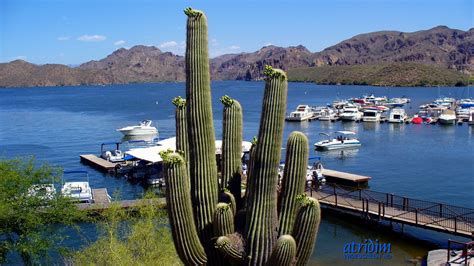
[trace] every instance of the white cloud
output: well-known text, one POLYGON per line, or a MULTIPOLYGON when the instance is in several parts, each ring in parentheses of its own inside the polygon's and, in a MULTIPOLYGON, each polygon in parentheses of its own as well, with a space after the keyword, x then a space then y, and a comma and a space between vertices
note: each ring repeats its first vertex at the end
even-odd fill
POLYGON ((113 43, 115 44, 113 45, 117 46, 122 45, 126 43, 124 40, 120 40, 113 43))
POLYGON ((158 47, 166 49, 167 48, 172 48, 178 46, 178 43, 175 41, 169 41, 165 42, 159 45, 161 46, 158 47))
POLYGON ((21 55, 19 56, 18 56, 11 58, 11 61, 18 60, 25 60, 26 61, 27 60, 27 56, 21 55))
POLYGON ((58 39, 56 40, 61 41, 65 41, 70 40, 70 36, 61 36, 56 38, 58 39))
POLYGON ((210 56, 211 58, 226 54, 232 53, 236 53, 240 52, 241 49, 240 46, 236 45, 230 45, 232 46, 225 47, 219 48, 221 47, 211 47, 210 52, 209 50, 210 56))
POLYGON ((210 45, 213 46, 218 46, 219 44, 217 40, 218 39, 212 38, 210 41, 210 45))
POLYGON ((80 41, 91 42, 97 42, 106 40, 106 37, 102 35, 83 35, 79 37, 76 39, 80 41))
POLYGON ((184 55, 185 51, 185 47, 186 45, 185 41, 183 41, 179 42, 171 40, 173 41, 167 41, 160 44, 159 47, 161 49, 164 51, 170 52, 177 55, 184 55))

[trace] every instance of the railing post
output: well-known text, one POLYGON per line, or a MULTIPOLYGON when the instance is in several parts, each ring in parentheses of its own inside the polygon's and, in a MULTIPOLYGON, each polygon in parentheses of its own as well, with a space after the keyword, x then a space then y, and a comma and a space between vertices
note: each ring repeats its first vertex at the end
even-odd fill
POLYGON ((381 216, 381 202, 378 202, 378 219, 380 222, 381 216))
POLYGON ((336 192, 334 195, 335 197, 335 204, 337 208, 338 205, 338 200, 336 192))
POLYGON ((457 231, 457 218, 458 217, 454 216, 454 228, 455 234, 457 231))
POLYGON ((418 223, 418 209, 419 208, 415 209, 415 221, 417 225, 418 223))
POLYGON ((439 216, 442 217, 442 209, 443 205, 441 202, 439 205, 439 216))
POLYGON ((369 213, 369 201, 370 200, 366 199, 366 208, 367 216, 369 213))
POLYGON ((394 195, 395 194, 391 193, 391 202, 390 206, 393 207, 393 199, 394 195))
POLYGON ((383 211, 383 217, 385 217, 385 205, 382 205, 383 211))
POLYGON ((365 202, 366 201, 362 200, 362 211, 365 212, 365 202))
POLYGON ((406 201, 408 200, 404 197, 403 198, 403 205, 402 203, 403 207, 402 205, 402 210, 404 210, 405 212, 407 203, 406 201))
POLYGON ((447 263, 449 263, 450 259, 451 245, 451 241, 452 240, 448 239, 448 244, 447 259, 447 263))
POLYGON ((389 195, 390 194, 386 193, 386 204, 389 204, 389 195))

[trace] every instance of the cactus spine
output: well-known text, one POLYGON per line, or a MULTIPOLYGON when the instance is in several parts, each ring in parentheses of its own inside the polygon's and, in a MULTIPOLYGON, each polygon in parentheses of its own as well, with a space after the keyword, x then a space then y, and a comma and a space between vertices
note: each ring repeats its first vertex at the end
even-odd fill
POLYGON ((191 185, 192 198, 195 205, 194 210, 197 230, 203 243, 209 242, 212 237, 212 220, 215 209, 218 202, 217 171, 217 167, 215 157, 215 143, 211 97, 208 46, 207 19, 204 13, 200 11, 189 8, 184 11, 188 17, 187 22, 187 37, 185 61, 186 71, 186 87, 187 109, 189 152, 188 158, 190 167, 191 185))
POLYGON ((246 250, 251 259, 250 265, 260 265, 267 261, 273 247, 276 241, 278 229, 277 214, 277 194, 276 190, 278 182, 278 169, 280 157, 283 133, 284 118, 286 109, 287 89, 287 82, 286 75, 282 70, 274 69, 268 66, 265 69, 266 81, 260 125, 257 144, 252 164, 251 175, 248 179, 249 191, 247 202, 247 212, 246 235, 247 243, 246 250))
POLYGON ((302 266, 306 264, 313 250, 320 222, 320 207, 319 203, 316 199, 307 197, 308 196, 302 196, 299 200, 302 204, 295 221, 294 228, 292 235, 293 235, 297 244, 297 251, 296 255, 297 259, 297 264, 302 266))
POLYGON ((228 188, 234 196, 237 205, 237 209, 240 209, 241 195, 242 163, 241 159, 242 153, 242 109, 240 103, 226 95, 220 99, 224 106, 223 117, 223 133, 222 156, 222 167, 221 186, 221 190, 228 188))
POLYGON ((268 259, 267 265, 278 266, 288 266, 292 265, 295 259, 296 253, 296 243, 291 235, 283 235, 279 237, 279 238, 273 250, 269 260, 268 259))
POLYGON ((167 184, 166 191, 170 221, 175 246, 180 257, 186 265, 221 265, 223 257, 238 265, 288 265, 296 263, 302 265, 306 263, 313 248, 320 220, 319 205, 316 199, 309 199, 299 194, 304 186, 304 170, 308 155, 307 139, 300 133, 292 133, 288 142, 287 167, 284 174, 283 195, 281 193, 280 218, 278 214, 277 201, 278 168, 283 134, 284 116, 286 109, 287 85, 286 75, 283 71, 266 66, 265 71, 266 79, 261 121, 257 141, 253 142, 248 172, 245 206, 239 210, 235 207, 241 196, 241 189, 233 189, 232 180, 239 177, 242 133, 242 111, 239 103, 229 97, 224 97, 224 139, 223 147, 224 167, 220 195, 215 156, 214 130, 212 117, 207 44, 207 24, 205 15, 200 11, 189 8, 185 10, 187 17, 186 78, 186 104, 181 100, 174 101, 177 107, 176 115, 178 151, 187 144, 188 152, 184 151, 189 168, 179 154, 160 153, 165 162, 164 172, 167 184), (298 211, 297 199, 302 205, 298 211), (226 190, 228 183, 232 193, 226 190), (224 256, 220 257, 217 250, 224 256))
POLYGON ((183 158, 179 154, 174 154, 163 156, 166 154, 161 154, 164 160, 164 171, 165 181, 167 185, 166 194, 167 206, 174 243, 177 251, 182 261, 189 265, 201 265, 207 262, 206 254, 197 234, 193 219, 193 209, 190 194, 189 180, 187 176, 186 164, 183 158))
POLYGON ((294 221, 296 217, 298 209, 298 204, 295 200, 297 196, 304 193, 306 178, 306 173, 308 158, 308 141, 306 136, 300 132, 292 132, 289 137, 287 143, 285 166, 283 175, 282 186, 282 190, 280 194, 280 207, 279 205, 280 220, 279 235, 291 234, 292 233, 294 221))

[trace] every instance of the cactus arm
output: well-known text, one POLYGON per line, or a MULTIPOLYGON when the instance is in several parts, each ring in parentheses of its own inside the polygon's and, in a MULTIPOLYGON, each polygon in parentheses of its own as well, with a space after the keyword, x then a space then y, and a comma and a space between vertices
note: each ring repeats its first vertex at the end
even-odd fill
POLYGON ((229 237, 225 236, 222 236, 217 239, 215 246, 224 256, 226 258, 227 258, 235 263, 239 263, 244 261, 245 255, 242 251, 238 249, 234 246, 232 241, 229 237))
POLYGON ((195 218, 198 233, 202 243, 209 243, 213 235, 212 222, 214 211, 218 202, 217 167, 215 157, 215 143, 210 84, 207 19, 203 12, 187 8, 184 13, 188 16, 187 23, 187 37, 185 61, 186 71, 186 87, 189 152, 188 158, 190 165, 191 191, 194 204, 195 218))
POLYGON ((295 259, 296 253, 296 243, 291 235, 283 235, 279 237, 270 257, 266 264, 266 265, 270 266, 288 266, 292 265, 295 259))
POLYGON ((228 190, 224 190, 224 191, 220 193, 219 202, 221 202, 229 204, 233 214, 235 217, 237 210, 236 205, 236 201, 232 193, 231 194, 228 190))
POLYGON ((271 69, 267 73, 260 125, 258 137, 258 142, 252 164, 251 176, 248 181, 250 185, 247 202, 246 237, 247 243, 246 248, 246 252, 251 258, 249 264, 256 265, 262 265, 268 258, 276 241, 278 231, 277 198, 276 190, 278 182, 278 167, 280 159, 284 123, 286 107, 287 91, 287 82, 285 72, 268 67, 265 69, 271 69))
POLYGON ((218 203, 214 215, 213 223, 214 233, 215 236, 223 236, 234 233, 235 228, 234 227, 234 215, 231 208, 230 204, 224 203, 218 203))
POLYGON ((306 178, 308 155, 308 141, 306 136, 300 132, 292 132, 289 137, 287 143, 285 166, 282 183, 282 190, 280 194, 281 199, 279 208, 280 218, 279 235, 291 234, 293 229, 293 225, 298 211, 299 205, 295 200, 297 196, 304 193, 306 178))
POLYGON ((309 259, 314 248, 315 243, 320 222, 320 207, 319 203, 316 199, 308 197, 304 195, 304 196, 299 199, 302 203, 302 205, 297 215, 292 234, 297 244, 297 249, 296 258, 297 260, 296 265, 306 265, 309 259))
POLYGON ((224 106, 223 117, 223 133, 222 156, 222 173, 221 190, 228 188, 234 196, 237 204, 237 209, 240 209, 241 205, 241 196, 242 162, 241 158, 242 156, 242 123, 242 109, 239 102, 227 96, 224 96, 220 99, 224 106))
POLYGON ((203 265, 208 261, 203 247, 200 242, 193 220, 192 204, 191 202, 189 180, 187 176, 186 164, 181 156, 177 154, 169 154, 164 157, 164 173, 166 184, 166 198, 170 224, 175 247, 181 260, 187 265, 203 265))
MULTIPOLYGON (((188 163, 187 157, 188 157, 189 150, 187 134, 186 106, 186 100, 179 96, 174 98, 172 102, 176 107, 175 113, 176 131, 176 149, 183 157, 188 163)), ((189 163, 188 165, 188 171, 189 169, 189 163)))

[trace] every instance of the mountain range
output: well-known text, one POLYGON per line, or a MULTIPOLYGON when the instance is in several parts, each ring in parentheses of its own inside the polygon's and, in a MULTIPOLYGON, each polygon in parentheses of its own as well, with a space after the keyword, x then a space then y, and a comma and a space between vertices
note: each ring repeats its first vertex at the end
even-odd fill
MULTIPOLYGON (((454 85, 453 82, 467 80, 474 72, 474 28, 467 31, 451 29, 442 25, 431 29, 409 33, 394 31, 381 31, 358 35, 318 52, 312 52, 302 45, 284 48, 271 45, 266 46, 255 52, 223 55, 210 59, 212 80, 258 80, 263 78, 264 65, 270 65, 289 71, 289 80, 310 81, 325 83, 392 85, 454 85), (436 76, 425 78, 428 83, 406 82, 398 82, 397 76, 406 79, 405 75, 395 72, 399 70, 415 73, 420 67, 425 75, 442 73, 447 77, 437 81, 436 76), (365 83, 357 81, 360 69, 385 69, 370 72, 374 79, 368 79, 365 83), (355 69, 358 71, 346 76, 346 82, 340 82, 335 78, 355 69), (382 73, 392 79, 384 83, 385 78, 377 76, 382 73), (322 73, 327 75, 322 79, 322 73), (370 80, 377 80, 376 84, 370 80)), ((0 87, 58 86, 75 85, 175 81, 185 81, 185 69, 184 57, 149 46, 138 45, 128 49, 122 48, 115 51, 103 59, 90 61, 74 67, 57 64, 36 65, 20 60, 0 64, 0 87)), ((410 75, 415 79, 420 79, 415 75, 410 75)))

